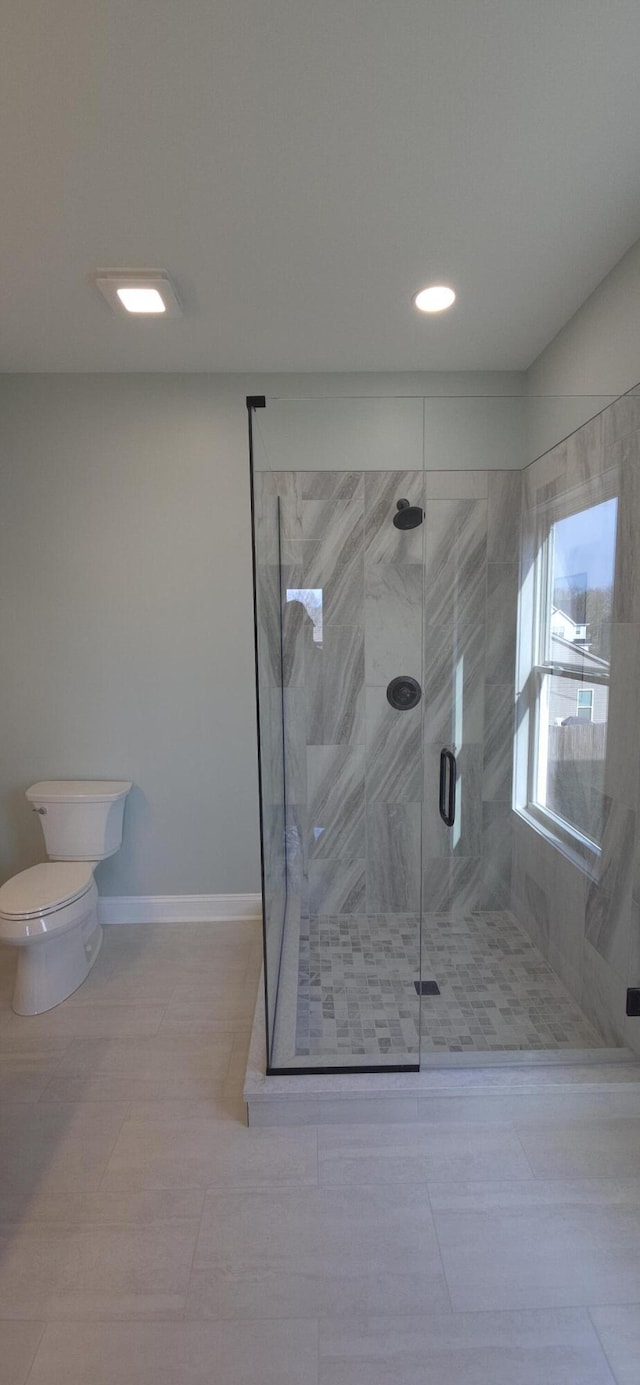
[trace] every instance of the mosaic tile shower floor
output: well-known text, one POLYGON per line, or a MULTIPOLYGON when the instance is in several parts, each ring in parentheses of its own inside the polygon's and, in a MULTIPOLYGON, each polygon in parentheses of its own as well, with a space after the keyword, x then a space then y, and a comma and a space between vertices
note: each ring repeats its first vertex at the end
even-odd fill
MULTIPOLYGON (((602 1048, 603 1041, 509 912, 478 912, 460 918, 445 914, 424 916, 422 978, 437 981, 441 995, 421 998, 422 1052, 449 1052, 602 1048)), ((414 984, 418 977, 419 920, 411 915, 317 917, 301 921, 295 1053, 301 1057, 418 1055, 420 1004, 414 984)))

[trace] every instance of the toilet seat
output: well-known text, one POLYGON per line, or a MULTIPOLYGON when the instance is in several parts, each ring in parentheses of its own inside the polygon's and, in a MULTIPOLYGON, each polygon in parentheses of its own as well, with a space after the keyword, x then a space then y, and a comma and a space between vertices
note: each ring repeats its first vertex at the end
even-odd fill
POLYGON ((39 864, 19 873, 0 887, 0 918, 12 923, 22 920, 46 920, 46 932, 51 933, 56 927, 54 915, 85 896, 90 891, 94 882, 92 866, 86 862, 70 862, 60 861, 39 864))

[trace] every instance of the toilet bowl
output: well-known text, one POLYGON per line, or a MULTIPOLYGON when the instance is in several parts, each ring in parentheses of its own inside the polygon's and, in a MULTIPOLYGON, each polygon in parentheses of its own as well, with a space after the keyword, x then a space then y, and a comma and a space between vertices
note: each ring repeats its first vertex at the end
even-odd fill
POLYGON ((17 874, 0 888, 0 941, 19 948, 12 1008, 20 1015, 37 1015, 61 1003, 84 982, 98 955, 103 935, 97 916, 98 894, 93 872, 96 864, 119 849, 122 839, 124 803, 132 784, 122 781, 46 781, 27 790, 27 798, 40 816, 50 860, 17 874))

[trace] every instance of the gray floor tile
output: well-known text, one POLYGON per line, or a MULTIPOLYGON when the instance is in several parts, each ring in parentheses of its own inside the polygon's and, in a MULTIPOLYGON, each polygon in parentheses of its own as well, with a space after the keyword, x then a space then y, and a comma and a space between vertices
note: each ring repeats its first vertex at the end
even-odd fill
POLYGON ((187 1316, 275 1318, 338 1315, 362 1312, 443 1310, 449 1306, 436 1239, 426 1200, 414 1188, 388 1187, 275 1189, 268 1196, 249 1190, 244 1194, 219 1192, 207 1194, 195 1258, 187 1309, 187 1316))
POLYGON ((47 1327, 30 1380, 30 1385, 162 1385, 317 1385, 317 1327, 312 1321, 257 1323, 144 1323, 74 1324, 72 1332, 67 1324, 47 1327))
POLYGON ((0 1368, 1 1378, 9 1385, 25 1385, 40 1341, 44 1330, 44 1323, 38 1322, 0 1321, 0 1368))
POLYGON ((377 1126, 322 1126, 318 1130, 320 1184, 330 1186, 404 1182, 415 1183, 430 1179, 484 1178, 531 1179, 532 1173, 515 1132, 508 1126, 473 1126, 467 1128, 439 1125, 433 1128, 416 1123, 409 1125, 377 1126))
POLYGON ((518 1122, 519 1135, 534 1173, 541 1177, 568 1177, 629 1176, 640 1175, 640 1118, 629 1117, 620 1119, 610 1118, 588 1122, 564 1120, 560 1117, 550 1123, 518 1122))
POLYGON ((618 1385, 636 1385, 640 1377, 640 1302, 622 1306, 596 1307, 591 1309, 590 1314, 618 1385))
POLYGON ((320 1385, 502 1385, 612 1385, 613 1379, 597 1336, 585 1310, 546 1311, 406 1316, 320 1322, 320 1385))

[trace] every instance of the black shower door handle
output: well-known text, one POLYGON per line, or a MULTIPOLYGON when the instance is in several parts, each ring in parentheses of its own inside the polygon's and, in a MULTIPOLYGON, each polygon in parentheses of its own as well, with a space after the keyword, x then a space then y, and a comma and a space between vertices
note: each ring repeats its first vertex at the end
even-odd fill
POLYGON ((442 820, 447 827, 452 827, 455 821, 456 803, 457 768, 456 757, 450 749, 442 748, 440 761, 439 796, 439 810, 442 820), (448 793, 447 790, 447 776, 448 778, 448 793))

